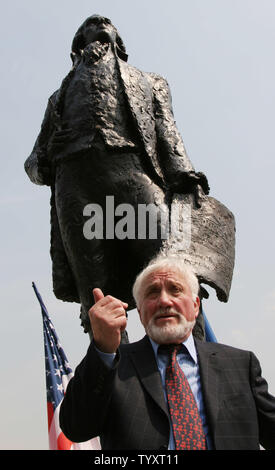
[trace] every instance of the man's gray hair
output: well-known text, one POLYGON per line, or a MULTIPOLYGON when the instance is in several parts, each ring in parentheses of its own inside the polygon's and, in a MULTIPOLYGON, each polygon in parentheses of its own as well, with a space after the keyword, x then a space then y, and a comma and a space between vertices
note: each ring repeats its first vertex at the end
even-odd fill
POLYGON ((192 294, 193 300, 198 296, 200 286, 199 285, 198 279, 194 272, 193 268, 186 262, 184 258, 183 258, 178 255, 168 255, 160 254, 153 259, 143 271, 141 271, 137 277, 133 286, 133 296, 135 300, 137 308, 139 308, 141 300, 143 284, 148 275, 156 271, 164 269, 170 269, 177 272, 182 275, 187 282, 191 290, 192 294))

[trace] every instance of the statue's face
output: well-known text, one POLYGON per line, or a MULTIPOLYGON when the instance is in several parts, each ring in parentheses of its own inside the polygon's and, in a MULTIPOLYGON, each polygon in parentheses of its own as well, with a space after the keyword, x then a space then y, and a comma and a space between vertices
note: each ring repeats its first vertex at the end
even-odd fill
POLYGON ((86 20, 85 25, 83 31, 83 37, 84 35, 86 45, 87 45, 97 40, 101 42, 108 42, 115 43, 116 41, 117 31, 108 18, 102 17, 98 15, 94 15, 86 20))

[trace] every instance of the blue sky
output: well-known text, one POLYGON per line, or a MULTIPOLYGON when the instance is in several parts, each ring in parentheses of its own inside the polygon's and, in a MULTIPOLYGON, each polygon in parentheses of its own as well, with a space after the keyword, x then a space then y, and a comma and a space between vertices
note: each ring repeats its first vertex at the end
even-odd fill
MULTIPOLYGON (((271 0, 185 0, 168 2, 160 0, 130 2, 125 0, 77 1, 11 0, 2 7, 1 24, 1 135, 2 165, 0 190, 1 230, 1 347, 1 449, 48 449, 43 340, 41 313, 30 283, 35 281, 47 307, 63 347, 73 368, 80 361, 88 346, 88 339, 80 327, 78 305, 60 302, 52 294, 49 223, 49 188, 35 186, 28 180, 23 167, 38 134, 48 98, 60 85, 61 80, 70 69, 70 48, 72 39, 78 27, 87 16, 98 13, 109 17, 117 27, 127 47, 129 63, 145 71, 158 73, 167 79, 171 87, 175 117, 189 155, 196 169, 207 174, 211 188, 211 194, 228 207, 236 217, 236 262, 230 298, 227 304, 220 303, 210 288, 211 297, 203 306, 218 341, 254 351, 261 362, 264 375, 269 383, 271 392, 275 395, 274 356, 275 316, 274 257, 274 178, 275 170, 274 147, 275 74, 274 55, 275 31, 275 3, 271 0)), ((131 342, 144 335, 135 312, 130 315, 128 330, 131 342)))

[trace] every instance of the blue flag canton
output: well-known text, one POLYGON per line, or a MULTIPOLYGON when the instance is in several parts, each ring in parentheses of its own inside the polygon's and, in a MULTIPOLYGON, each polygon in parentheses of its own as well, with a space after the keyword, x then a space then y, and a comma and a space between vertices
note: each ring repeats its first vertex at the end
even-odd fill
POLYGON ((52 403, 54 410, 55 410, 62 400, 64 396, 67 384, 73 374, 73 372, 70 366, 56 334, 54 327, 49 318, 44 315, 43 314, 44 336, 46 376, 47 396, 47 401, 52 403))

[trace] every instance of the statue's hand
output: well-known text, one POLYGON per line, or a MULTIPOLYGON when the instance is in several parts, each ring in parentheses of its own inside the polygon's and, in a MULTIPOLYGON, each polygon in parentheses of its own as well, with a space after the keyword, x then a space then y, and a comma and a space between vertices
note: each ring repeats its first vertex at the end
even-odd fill
POLYGON ((97 348, 101 351, 107 353, 115 353, 120 344, 121 340, 121 333, 126 329, 127 321, 126 311, 128 304, 110 295, 104 296, 103 292, 99 288, 95 288, 93 292, 95 304, 93 306, 89 311, 89 315, 94 341, 97 348))
POLYGON ((185 172, 175 175, 175 181, 169 184, 169 188, 173 193, 186 194, 190 193, 194 195, 195 201, 197 207, 201 207, 201 203, 202 204, 206 194, 208 194, 210 189, 208 183, 206 176, 202 173, 196 173, 195 171, 185 172))

